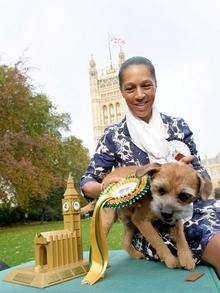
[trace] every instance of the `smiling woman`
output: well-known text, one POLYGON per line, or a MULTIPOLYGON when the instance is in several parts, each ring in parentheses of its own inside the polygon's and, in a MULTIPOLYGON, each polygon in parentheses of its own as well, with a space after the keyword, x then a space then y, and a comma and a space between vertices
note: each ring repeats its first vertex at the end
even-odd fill
MULTIPOLYGON (((203 260, 213 265, 220 277, 220 209, 214 200, 209 199, 201 201, 204 195, 209 196, 211 192, 211 183, 210 178, 207 172, 201 164, 193 138, 193 134, 186 123, 182 118, 176 118, 160 113, 156 108, 154 104, 156 92, 157 84, 155 72, 153 64, 147 59, 143 57, 132 57, 123 63, 119 72, 119 84, 122 95, 125 100, 128 107, 126 117, 119 123, 112 126, 108 127, 100 140, 95 153, 91 161, 85 174, 81 180, 81 188, 87 198, 97 198, 102 190, 103 185, 101 180, 115 167, 134 165, 143 165, 154 162, 162 164, 169 162, 176 162, 177 157, 180 158, 180 162, 184 164, 191 164, 192 168, 197 171, 203 180, 205 186, 203 195, 200 198, 199 191, 191 209, 191 213, 184 224, 184 231, 195 262, 198 263, 203 260)), ((134 233, 132 241, 133 247, 140 252, 148 259, 158 259, 154 249, 140 233, 134 233)), ((163 219, 157 223, 157 228, 162 236, 164 241, 175 255, 176 251, 175 243, 169 233, 163 219)), ((185 190, 180 196, 179 201, 189 201, 189 190, 185 190)), ((160 197, 166 198, 166 194, 160 197)), ((161 190, 162 195, 165 190, 161 190)))

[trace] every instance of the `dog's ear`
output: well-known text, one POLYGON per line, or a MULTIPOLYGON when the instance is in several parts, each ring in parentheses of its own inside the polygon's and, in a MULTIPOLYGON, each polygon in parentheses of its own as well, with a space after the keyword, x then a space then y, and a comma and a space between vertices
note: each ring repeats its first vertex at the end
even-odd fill
POLYGON ((211 195, 212 189, 212 185, 211 180, 207 178, 204 178, 200 175, 202 174, 197 173, 197 176, 199 180, 199 184, 198 195, 202 198, 200 199, 205 200, 211 195))
POLYGON ((150 176, 152 176, 160 170, 161 166, 161 164, 155 163, 151 163, 153 164, 149 164, 138 168, 135 173, 135 176, 140 177, 141 177, 147 174, 150 176))

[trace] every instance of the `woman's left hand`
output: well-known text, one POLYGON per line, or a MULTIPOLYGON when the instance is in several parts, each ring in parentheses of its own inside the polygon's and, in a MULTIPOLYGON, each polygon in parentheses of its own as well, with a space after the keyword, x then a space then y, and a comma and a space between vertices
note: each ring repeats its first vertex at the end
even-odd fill
POLYGON ((185 156, 178 161, 181 163, 186 164, 190 164, 194 158, 195 157, 191 155, 189 156, 185 156))

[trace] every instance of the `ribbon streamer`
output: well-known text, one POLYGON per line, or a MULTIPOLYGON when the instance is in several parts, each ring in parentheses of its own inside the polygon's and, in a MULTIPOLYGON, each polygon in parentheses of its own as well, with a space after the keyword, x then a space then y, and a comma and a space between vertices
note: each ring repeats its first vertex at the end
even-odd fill
POLYGON ((137 177, 133 175, 119 181, 118 183, 112 184, 103 191, 100 196, 96 204, 91 221, 90 226, 89 232, 91 248, 90 251, 91 266, 89 271, 81 283, 86 283, 91 285, 95 283, 103 277, 107 267, 109 258, 108 254, 108 250, 106 236, 103 229, 101 218, 101 211, 103 207, 120 208, 131 205, 142 197, 150 193, 150 180, 149 176, 137 177))
POLYGON ((111 199, 113 197, 110 195, 107 197, 100 197, 96 204, 93 215, 90 225, 90 237, 91 249, 90 253, 91 259, 91 266, 89 271, 83 280, 83 283, 87 283, 91 285, 95 283, 100 279, 104 277, 104 273, 106 269, 108 262, 109 257, 108 254, 108 249, 107 244, 106 237, 103 231, 102 223, 100 215, 100 211, 107 201, 111 199))

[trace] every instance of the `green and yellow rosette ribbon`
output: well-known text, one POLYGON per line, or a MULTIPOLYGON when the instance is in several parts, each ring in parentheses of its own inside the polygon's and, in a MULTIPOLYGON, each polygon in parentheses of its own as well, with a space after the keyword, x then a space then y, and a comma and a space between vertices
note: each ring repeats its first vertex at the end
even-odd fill
POLYGON ((131 205, 142 197, 150 193, 150 179, 147 175, 142 177, 137 177, 134 175, 130 175, 130 176, 119 181, 118 183, 112 184, 108 187, 101 193, 94 210, 90 225, 90 246, 91 244, 90 255, 91 265, 89 271, 83 280, 83 283, 87 283, 91 285, 95 283, 103 277, 107 267, 108 261, 109 260, 107 243, 105 234, 104 234, 100 215, 103 207, 114 208, 122 208, 131 205))

